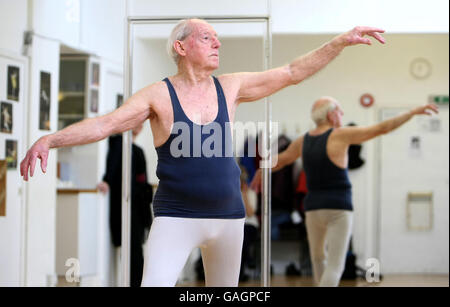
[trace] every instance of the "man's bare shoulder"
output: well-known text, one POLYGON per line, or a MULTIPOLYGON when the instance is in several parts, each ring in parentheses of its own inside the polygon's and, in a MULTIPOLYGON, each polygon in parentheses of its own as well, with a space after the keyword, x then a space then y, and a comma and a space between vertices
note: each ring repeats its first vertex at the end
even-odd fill
POLYGON ((341 135, 351 133, 356 130, 356 127, 354 126, 341 126, 343 127, 334 128, 332 134, 337 135, 341 135))
POLYGON ((138 91, 134 96, 149 103, 151 107, 155 110, 157 106, 169 99, 169 93, 166 85, 164 81, 160 81, 155 83, 150 84, 138 91))
POLYGON ((234 100, 239 90, 240 86, 240 80, 238 76, 238 74, 234 73, 230 74, 224 74, 217 77, 226 94, 228 100, 229 99, 233 96, 233 101, 234 100))
POLYGON ((159 98, 164 97, 168 95, 168 92, 166 84, 164 81, 158 81, 158 82, 150 84, 139 91, 141 92, 145 95, 153 98, 154 97, 157 101, 158 99, 159 98))
POLYGON ((230 87, 237 86, 239 83, 239 78, 238 73, 229 73, 231 74, 226 74, 220 75, 217 77, 222 86, 226 86, 230 87))
POLYGON ((352 144, 355 138, 359 136, 364 134, 367 129, 367 127, 361 126, 342 126, 344 127, 335 128, 330 136, 330 141, 333 143, 337 142, 340 143, 347 145, 352 144))
POLYGON ((350 126, 342 126, 344 127, 340 127, 334 128, 330 135, 330 138, 335 139, 339 139, 348 135, 352 133, 354 127, 350 126))
POLYGON ((170 101, 169 94, 167 87, 164 81, 160 81, 148 85, 137 92, 132 96, 131 101, 140 104, 145 104, 150 110, 150 117, 152 118, 159 117, 167 112, 167 109, 170 101))

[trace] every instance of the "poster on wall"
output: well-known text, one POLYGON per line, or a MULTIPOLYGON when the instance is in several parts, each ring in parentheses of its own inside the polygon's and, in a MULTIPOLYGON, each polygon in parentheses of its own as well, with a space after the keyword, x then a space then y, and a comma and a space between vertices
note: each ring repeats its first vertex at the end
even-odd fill
POLYGON ((92 89, 91 88, 90 95, 90 111, 94 113, 97 113, 98 111, 98 90, 92 89))
POLYGON ((93 63, 92 66, 92 82, 91 82, 93 86, 99 86, 100 68, 99 64, 97 63, 93 63))
POLYGON ((20 71, 18 67, 12 66, 8 66, 7 75, 7 99, 10 100, 15 101, 19 101, 20 86, 19 82, 20 78, 20 71))
POLYGON ((39 130, 50 130, 50 113, 51 91, 51 77, 50 73, 41 72, 40 77, 40 103, 39 126, 39 130))
POLYGON ((428 117, 418 117, 417 120, 419 127, 423 132, 427 132, 436 133, 441 132, 441 120, 439 117, 435 116, 429 116, 431 117, 426 116, 428 117))
POLYGON ((5 149, 5 157, 7 164, 7 169, 17 169, 17 141, 13 140, 6 140, 5 149))
POLYGON ((0 106, 0 132, 5 133, 12 133, 13 123, 13 107, 11 103, 2 102, 0 106))
POLYGON ((123 103, 123 95, 121 94, 117 94, 117 99, 115 100, 117 100, 116 104, 116 108, 119 108, 123 103))
POLYGON ((0 216, 6 216, 6 188, 7 168, 7 164, 5 160, 0 160, 0 216))
POLYGON ((411 138, 410 136, 409 146, 409 150, 408 148, 410 158, 418 159, 422 157, 422 149, 421 140, 420 136, 412 136, 411 138))

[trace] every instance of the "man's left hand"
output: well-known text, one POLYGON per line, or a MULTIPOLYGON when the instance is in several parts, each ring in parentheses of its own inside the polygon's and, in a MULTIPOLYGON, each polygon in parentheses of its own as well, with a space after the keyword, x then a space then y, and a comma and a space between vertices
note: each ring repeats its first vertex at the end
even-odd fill
POLYGON ((358 26, 351 30, 343 34, 339 35, 336 39, 339 43, 344 45, 345 47, 350 46, 362 44, 372 45, 372 41, 369 38, 365 37, 367 35, 372 37, 379 41, 380 43, 385 44, 385 39, 378 33, 382 33, 386 32, 382 29, 371 27, 358 26))

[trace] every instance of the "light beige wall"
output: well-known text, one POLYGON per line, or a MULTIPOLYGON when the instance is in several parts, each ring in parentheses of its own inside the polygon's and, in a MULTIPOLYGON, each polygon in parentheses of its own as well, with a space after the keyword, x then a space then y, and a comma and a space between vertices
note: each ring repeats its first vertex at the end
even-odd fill
MULTIPOLYGON (((386 45, 375 44, 371 46, 364 45, 348 48, 326 68, 299 86, 290 88, 273 96, 274 101, 280 104, 279 108, 274 108, 274 117, 282 116, 285 106, 303 113, 305 109, 301 103, 310 103, 319 96, 327 94, 334 96, 343 103, 345 109, 360 108, 357 104, 361 93, 370 92, 375 96, 376 106, 413 105, 425 102, 429 94, 436 93, 448 93, 448 35, 441 34, 429 35, 385 35, 387 41, 386 45), (415 80, 409 72, 411 60, 418 57, 427 58, 431 63, 433 71, 432 75, 426 80, 415 80)), ((322 45, 333 37, 326 35, 302 35, 300 36, 275 36, 273 45, 274 61, 274 66, 283 65, 298 55, 303 54, 322 45)), ((294 119, 295 112, 289 112, 284 118, 294 119)))

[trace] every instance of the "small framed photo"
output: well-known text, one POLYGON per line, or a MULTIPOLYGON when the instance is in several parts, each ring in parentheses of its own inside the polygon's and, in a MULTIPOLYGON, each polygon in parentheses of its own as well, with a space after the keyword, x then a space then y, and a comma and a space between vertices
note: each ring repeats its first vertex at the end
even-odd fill
POLYGON ((6 140, 5 149, 5 157, 7 164, 7 168, 10 169, 17 169, 17 141, 15 140, 6 140))
POLYGON ((121 94, 117 94, 116 104, 116 108, 119 108, 123 103, 123 95, 121 94))
POLYGON ((50 73, 41 72, 40 77, 40 103, 39 126, 39 130, 50 130, 50 117, 51 95, 51 77, 50 73))
POLYGON ((13 105, 10 103, 5 102, 1 102, 0 109, 0 132, 12 134, 13 124, 13 105))
POLYGON ((98 111, 98 105, 99 95, 98 90, 94 89, 91 89, 90 92, 90 111, 94 113, 97 113, 98 111))
POLYGON ((20 87, 20 71, 19 67, 12 66, 8 66, 7 73, 7 99, 10 100, 15 101, 19 101, 20 87))
POLYGON ((93 63, 92 65, 92 69, 91 84, 94 86, 99 86, 100 76, 100 65, 97 63, 93 63))

